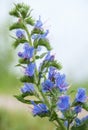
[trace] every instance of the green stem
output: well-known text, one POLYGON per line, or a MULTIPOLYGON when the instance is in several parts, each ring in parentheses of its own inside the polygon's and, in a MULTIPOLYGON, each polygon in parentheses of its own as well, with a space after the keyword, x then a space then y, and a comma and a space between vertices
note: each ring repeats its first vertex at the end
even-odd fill
POLYGON ((67 130, 71 130, 69 129, 70 125, 69 121, 68 120, 68 123, 67 130))
POLYGON ((66 130, 66 128, 61 120, 57 117, 56 122, 57 120, 57 122, 60 126, 62 130, 66 130))
POLYGON ((26 26, 24 24, 25 30, 28 36, 29 44, 32 46, 31 36, 26 26))
POLYGON ((46 97, 42 91, 41 90, 41 94, 43 98, 45 103, 48 107, 50 110, 50 105, 46 97))

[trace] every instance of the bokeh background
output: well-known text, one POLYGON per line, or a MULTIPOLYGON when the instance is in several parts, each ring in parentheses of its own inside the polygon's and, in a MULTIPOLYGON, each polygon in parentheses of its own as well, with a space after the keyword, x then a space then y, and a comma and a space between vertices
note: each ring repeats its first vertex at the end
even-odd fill
POLYGON ((17 62, 17 50, 12 49, 12 41, 13 41, 10 36, 9 29, 8 29, 13 20, 9 15, 9 10, 13 7, 13 3, 23 2, 28 4, 29 5, 33 8, 33 12, 32 13, 34 18, 38 19, 39 15, 41 16, 43 21, 44 21, 44 26, 45 28, 49 28, 50 32, 49 37, 52 47, 54 48, 53 51, 55 53, 57 60, 61 62, 63 66, 63 68, 61 72, 66 74, 67 76, 67 80, 69 81, 73 88, 77 89, 77 87, 84 87, 88 90, 88 1, 86 0, 54 0, 55 1, 47 0, 43 0, 45 1, 39 0, 0 0, 0 130, 42 130, 53 130, 53 124, 51 124, 47 119, 41 119, 37 117, 33 118, 29 107, 19 102, 15 99, 13 95, 16 94, 20 94, 19 90, 21 85, 22 85, 19 80, 21 73, 15 66, 17 62))

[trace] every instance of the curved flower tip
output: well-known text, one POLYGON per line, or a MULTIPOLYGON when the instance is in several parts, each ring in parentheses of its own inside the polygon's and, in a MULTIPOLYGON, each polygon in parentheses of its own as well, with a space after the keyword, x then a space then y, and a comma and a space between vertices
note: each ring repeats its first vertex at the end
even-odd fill
POLYGON ((53 61, 55 57, 55 56, 50 54, 50 51, 49 51, 46 56, 44 60, 45 61, 53 61))
POLYGON ((17 38, 21 38, 20 39, 24 37, 25 35, 23 30, 19 29, 17 31, 16 29, 16 34, 17 38))
POLYGON ((82 125, 81 124, 81 120, 79 118, 75 118, 76 126, 82 125))
POLYGON ((52 66, 49 68, 48 78, 51 80, 53 80, 55 78, 56 72, 56 68, 52 66))
POLYGON ((39 20, 37 20, 34 26, 35 28, 42 29, 40 28, 44 25, 43 24, 41 20, 41 16, 39 16, 39 20))
POLYGON ((82 111, 82 107, 81 106, 77 106, 74 108, 74 112, 78 114, 79 113, 82 111))
POLYGON ((81 119, 81 122, 86 122, 84 121, 88 120, 88 115, 84 117, 81 119))
POLYGON ((59 88, 60 91, 62 92, 67 90, 68 88, 68 83, 66 82, 66 78, 65 74, 63 74, 57 73, 55 76, 56 87, 59 88))
POLYGON ((52 82, 48 79, 47 79, 42 83, 42 87, 43 91, 46 91, 44 92, 49 91, 54 87, 54 83, 52 82))
POLYGON ((25 70, 25 74, 29 76, 33 76, 35 72, 36 63, 35 65, 35 63, 31 63, 29 64, 28 64, 27 68, 25 70))
POLYGON ((63 112, 69 109, 70 105, 70 97, 65 95, 60 97, 58 103, 57 101, 57 106, 59 110, 63 112))
POLYGON ((34 116, 41 115, 41 116, 49 112, 48 111, 48 110, 46 105, 41 103, 42 104, 35 105, 37 104, 33 104, 34 106, 33 110, 32 111, 32 112, 34 116))
POLYGON ((23 87, 21 89, 22 94, 23 93, 28 93, 26 92, 32 93, 36 90, 34 90, 34 85, 31 83, 25 83, 23 87))
POLYGON ((32 39, 36 40, 36 39, 40 40, 38 39, 45 39, 47 36, 49 32, 49 30, 45 30, 47 31, 42 34, 34 34, 32 35, 32 39))
POLYGON ((34 47, 28 45, 30 44, 26 43, 25 43, 23 47, 24 51, 22 52, 18 52, 18 56, 24 59, 29 59, 33 57, 34 53, 34 47))
POLYGON ((87 98, 86 94, 86 90, 83 88, 79 88, 77 94, 76 95, 76 99, 75 97, 76 102, 79 102, 84 103, 85 102, 87 98))

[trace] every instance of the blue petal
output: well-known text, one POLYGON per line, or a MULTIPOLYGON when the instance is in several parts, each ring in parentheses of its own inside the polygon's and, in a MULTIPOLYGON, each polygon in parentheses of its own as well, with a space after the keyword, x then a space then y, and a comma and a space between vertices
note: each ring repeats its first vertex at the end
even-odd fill
POLYGON ((22 89, 21 87, 21 92, 24 93, 28 92, 33 93, 34 91, 34 85, 30 83, 25 83, 23 87, 22 89))
POLYGON ((35 67, 36 67, 35 63, 32 63, 28 64, 28 65, 25 71, 25 74, 29 76, 33 76, 35 72, 35 67))
POLYGON ((19 39, 20 38, 24 37, 24 31, 19 29, 16 31, 16 35, 19 39))

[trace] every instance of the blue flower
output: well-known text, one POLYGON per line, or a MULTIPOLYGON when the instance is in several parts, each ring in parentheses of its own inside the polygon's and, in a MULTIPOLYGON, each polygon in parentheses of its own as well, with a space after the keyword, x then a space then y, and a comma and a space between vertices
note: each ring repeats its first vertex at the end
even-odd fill
POLYGON ((69 96, 64 96, 66 95, 60 97, 58 102, 57 105, 58 109, 63 112, 69 109, 70 105, 70 100, 69 96))
POLYGON ((48 110, 46 105, 41 103, 37 105, 34 103, 33 102, 34 107, 32 112, 34 116, 41 115, 41 116, 49 112, 48 111, 48 110))
POLYGON ((50 54, 50 51, 49 51, 46 56, 44 60, 45 61, 53 61, 55 57, 55 56, 50 54))
POLYGON ((36 90, 34 90, 34 85, 31 83, 25 83, 23 87, 21 89, 22 94, 23 93, 28 93, 26 92, 32 93, 36 90))
POLYGON ((32 35, 32 39, 36 40, 36 39, 40 40, 38 39, 45 39, 47 36, 49 32, 49 30, 45 30, 47 31, 42 34, 34 34, 32 35))
POLYGON ((68 83, 66 81, 66 76, 63 74, 57 73, 55 76, 56 87, 59 88, 60 91, 66 91, 68 88, 68 83))
POLYGON ((44 25, 43 24, 41 20, 41 17, 39 15, 39 20, 37 20, 34 26, 35 28, 42 29, 40 28, 44 25))
POLYGON ((68 121, 65 121, 64 124, 67 128, 68 125, 68 121))
POLYGON ((84 117, 81 119, 81 122, 86 122, 84 121, 88 120, 88 115, 84 117))
POLYGON ((34 47, 28 45, 30 44, 26 43, 25 42, 23 49, 25 50, 22 52, 20 52, 19 51, 18 56, 24 59, 29 59, 33 57, 34 53, 34 47))
POLYGON ((52 67, 49 68, 48 78, 51 80, 54 78, 55 78, 56 70, 56 68, 52 66, 52 67))
POLYGON ((49 91, 54 87, 54 83, 52 82, 48 79, 46 79, 42 84, 43 91, 46 91, 44 92, 49 91))
POLYGON ((22 38, 25 36, 24 33, 24 31, 19 29, 16 31, 16 36, 21 39, 22 38))
POLYGON ((83 88, 79 88, 77 93, 76 96, 76 100, 75 98, 76 102, 79 102, 84 103, 85 102, 87 97, 86 94, 86 90, 83 88))
POLYGON ((35 67, 36 67, 35 63, 31 63, 29 64, 28 64, 27 68, 25 70, 25 74, 29 76, 33 76, 35 72, 35 67))
POLYGON ((76 126, 79 126, 81 124, 81 120, 79 118, 75 118, 76 126))
POLYGON ((76 106, 74 109, 75 113, 77 113, 77 114, 82 111, 82 107, 80 106, 76 106))

